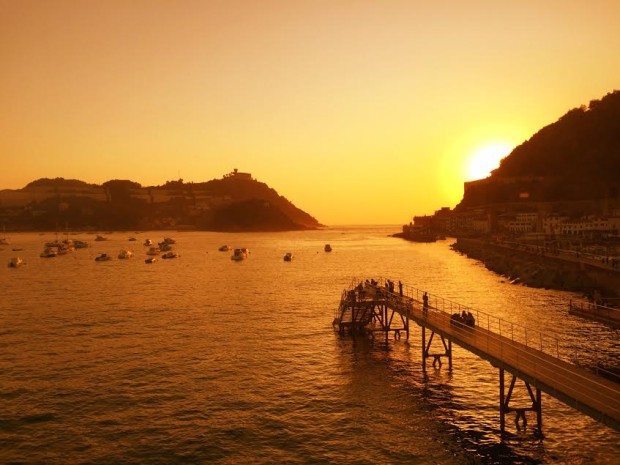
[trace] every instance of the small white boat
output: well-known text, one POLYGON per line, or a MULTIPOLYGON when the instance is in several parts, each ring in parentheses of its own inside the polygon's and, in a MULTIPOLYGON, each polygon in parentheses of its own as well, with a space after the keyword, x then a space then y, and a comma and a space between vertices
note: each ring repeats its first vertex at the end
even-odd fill
POLYGON ((41 258, 52 258, 57 256, 57 252, 54 248, 48 247, 46 247, 40 255, 41 258))
POLYGON ((160 251, 158 247, 150 247, 148 251, 146 252, 148 256, 149 255, 154 256, 158 256, 160 253, 160 251))
POLYGON ((17 268, 25 264, 25 262, 19 257, 14 257, 9 261, 8 266, 11 268, 17 268))
POLYGON ((146 239, 143 244, 145 247, 149 247, 153 246, 154 242, 150 239, 146 239))
POLYGON ((170 251, 168 252, 167 252, 160 257, 163 259, 170 259, 179 258, 179 254, 178 254, 175 252, 170 251))
POLYGON ((96 257, 95 260, 96 261, 108 261, 113 260, 111 259, 113 258, 106 253, 102 253, 96 257))
POLYGON ((154 257, 150 257, 146 259, 145 258, 145 263, 149 264, 154 263, 157 259, 154 257))
POLYGON ((285 254, 283 259, 288 262, 292 261, 293 256, 292 253, 289 252, 285 254))
POLYGON ((95 241, 106 241, 107 239, 106 237, 99 235, 97 235, 95 239, 95 241))
POLYGON ((218 250, 221 252, 226 252, 230 250, 230 247, 227 245, 223 245, 218 248, 218 250))
POLYGON ((175 243, 177 242, 173 239, 168 237, 164 237, 164 238, 163 242, 169 245, 177 244, 175 243))
POLYGON ((248 255, 247 249, 241 248, 235 248, 232 255, 230 260, 239 261, 244 260, 248 255))
POLYGON ((330 244, 325 244, 324 249, 325 252, 331 252, 332 250, 332 248, 330 244))
POLYGON ((131 251, 123 249, 123 250, 120 251, 118 257, 120 259, 130 259, 132 256, 133 258, 133 253, 131 251))

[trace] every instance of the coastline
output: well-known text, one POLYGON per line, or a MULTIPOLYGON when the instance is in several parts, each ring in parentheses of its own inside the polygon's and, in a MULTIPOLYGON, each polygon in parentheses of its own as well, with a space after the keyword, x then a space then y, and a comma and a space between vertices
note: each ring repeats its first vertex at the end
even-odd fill
POLYGON ((541 256, 522 250, 511 250, 483 240, 466 238, 458 238, 451 248, 455 251, 482 262, 488 269, 500 275, 505 276, 513 282, 520 282, 531 287, 552 289, 579 292, 591 297, 597 291, 605 297, 617 297, 620 292, 620 272, 602 269, 584 263, 567 261, 560 258, 552 258, 545 256, 541 256))

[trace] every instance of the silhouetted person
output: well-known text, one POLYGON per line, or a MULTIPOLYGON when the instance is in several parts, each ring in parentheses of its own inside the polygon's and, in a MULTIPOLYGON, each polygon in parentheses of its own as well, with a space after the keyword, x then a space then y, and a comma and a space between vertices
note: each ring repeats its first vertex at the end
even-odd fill
POLYGON ((429 300, 428 295, 426 292, 424 292, 423 297, 423 312, 424 316, 427 316, 428 314, 428 307, 429 309, 428 300, 429 300))
POLYGON ((398 287, 399 285, 399 293, 402 297, 403 295, 403 284, 399 279, 398 287))

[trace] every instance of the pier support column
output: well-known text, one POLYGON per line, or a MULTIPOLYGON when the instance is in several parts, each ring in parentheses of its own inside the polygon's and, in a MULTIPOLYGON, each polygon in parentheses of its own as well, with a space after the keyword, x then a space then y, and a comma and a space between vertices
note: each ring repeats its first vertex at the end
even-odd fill
POLYGON ((505 393, 504 389, 505 385, 504 374, 504 368, 499 368, 499 402, 500 424, 500 436, 503 438, 505 435, 505 393))
POLYGON ((536 403, 535 401, 536 406, 537 424, 536 435, 541 438, 543 437, 542 409, 542 399, 541 390, 538 388, 536 388, 536 403))
POLYGON ((505 426, 505 415, 511 412, 515 412, 515 426, 518 432, 527 430, 527 419, 526 412, 531 411, 536 413, 537 424, 534 433, 535 437, 543 438, 542 427, 542 398, 540 389, 536 388, 535 394, 530 385, 527 381, 523 381, 530 398, 531 406, 525 407, 511 407, 510 402, 517 378, 514 374, 512 376, 507 394, 505 391, 504 368, 499 368, 499 389, 500 403, 499 407, 500 413, 500 434, 503 439, 506 435, 505 426))
POLYGON ((388 318, 388 309, 387 302, 384 306, 384 312, 385 332, 385 343, 388 344, 389 335, 390 327, 390 322, 388 318))
POLYGON ((422 365, 423 373, 426 374, 426 360, 427 356, 426 347, 426 328, 422 325, 421 332, 421 336, 422 342, 421 346, 422 350, 422 365))

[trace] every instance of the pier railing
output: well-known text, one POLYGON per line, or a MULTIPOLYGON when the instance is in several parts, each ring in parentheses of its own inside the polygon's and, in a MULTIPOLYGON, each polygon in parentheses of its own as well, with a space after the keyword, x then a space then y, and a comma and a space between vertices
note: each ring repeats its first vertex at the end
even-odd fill
MULTIPOLYGON (((500 353, 505 345, 518 354, 524 351, 522 346, 535 350, 571 365, 581 365, 565 349, 560 342, 560 337, 549 328, 542 331, 532 327, 511 321, 431 293, 412 286, 403 284, 403 291, 402 296, 410 298, 421 308, 424 294, 428 295, 428 312, 447 314, 449 316, 455 313, 470 312, 475 318, 476 325, 468 330, 487 339, 487 346, 493 344, 499 346, 500 353)), ((598 351, 594 351, 594 364, 593 371, 613 381, 620 383, 620 375, 604 368, 599 364, 603 357, 599 356, 598 351)), ((390 292, 386 286, 387 278, 379 277, 377 286, 389 297, 395 298, 400 296, 399 282, 395 282, 394 291, 390 292)), ((350 289, 365 281, 353 278, 351 282, 350 289)), ((532 359, 532 352, 528 351, 524 356, 532 359)), ((583 367, 593 369, 587 365, 583 367)), ((567 378, 574 375, 570 373, 567 378)))

